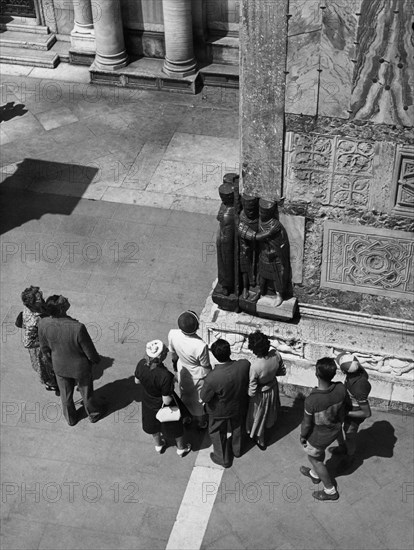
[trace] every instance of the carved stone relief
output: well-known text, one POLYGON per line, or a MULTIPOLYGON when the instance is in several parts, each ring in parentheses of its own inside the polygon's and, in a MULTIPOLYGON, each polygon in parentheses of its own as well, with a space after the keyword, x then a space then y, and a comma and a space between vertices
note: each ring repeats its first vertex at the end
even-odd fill
POLYGON ((375 143, 368 140, 360 140, 338 136, 327 136, 315 134, 289 134, 286 148, 287 164, 286 178, 287 186, 286 194, 288 199, 293 200, 301 199, 309 201, 317 201, 325 205, 344 207, 351 207, 360 206, 366 208, 388 209, 389 195, 389 184, 395 152, 395 146, 386 142, 375 143))
POLYGON ((393 182, 392 205, 394 209, 394 213, 401 215, 410 216, 414 215, 414 146, 410 146, 398 147, 396 158, 393 182))
POLYGON ((326 221, 324 232, 323 261, 321 276, 321 287, 325 287, 397 298, 413 299, 414 283, 414 275, 411 259, 414 253, 414 237, 405 232, 375 228, 340 224, 326 221))

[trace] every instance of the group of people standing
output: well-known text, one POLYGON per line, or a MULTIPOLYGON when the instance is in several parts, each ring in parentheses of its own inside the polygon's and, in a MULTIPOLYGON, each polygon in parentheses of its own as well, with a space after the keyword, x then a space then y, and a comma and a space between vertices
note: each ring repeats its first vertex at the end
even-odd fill
MULTIPOLYGON (((199 318, 194 311, 185 311, 178 317, 178 328, 170 330, 168 337, 168 347, 160 340, 154 340, 146 344, 146 356, 138 362, 135 372, 135 382, 142 385, 142 425, 145 432, 153 436, 156 452, 162 454, 166 449, 169 437, 175 439, 178 455, 184 458, 191 450, 191 442, 187 441, 183 425, 194 423, 199 430, 208 429, 213 447, 210 457, 213 462, 226 468, 231 466, 234 458, 242 455, 248 435, 261 450, 266 450, 268 431, 276 423, 280 406, 279 390, 277 378, 287 373, 282 358, 264 333, 257 331, 248 336, 248 346, 254 355, 250 362, 246 359, 232 360, 229 341, 218 339, 209 347, 198 334, 199 318), (164 406, 176 405, 180 411, 180 418, 172 422, 159 422, 157 412, 164 406), (168 369, 163 362, 171 351, 172 369, 168 369), (179 392, 174 392, 177 381, 179 392)), ((76 425, 78 418, 73 396, 76 386, 81 394, 84 408, 91 422, 99 420, 105 412, 94 400, 92 366, 101 360, 84 325, 67 314, 71 304, 63 295, 52 295, 45 301, 39 287, 30 286, 22 292, 23 310, 15 321, 24 331, 23 344, 28 349, 32 365, 47 390, 52 390, 61 397, 63 414, 70 426, 76 425)), ((342 353, 335 359, 326 357, 317 361, 315 371, 318 384, 305 399, 303 420, 300 433, 300 440, 312 467, 301 466, 300 471, 314 483, 323 483, 323 489, 312 494, 317 500, 337 500, 339 495, 324 462, 327 447, 337 440, 339 445, 329 449, 334 454, 343 454, 341 469, 351 467, 356 451, 356 437, 360 424, 371 415, 368 398, 371 388, 366 372, 353 355, 342 353), (345 375, 345 383, 332 381, 339 367, 345 375)))
POLYGON ((143 386, 142 414, 144 431, 152 435, 155 441, 155 450, 160 453, 164 451, 166 444, 164 435, 172 434, 176 439, 178 455, 183 456, 191 449, 191 444, 182 440, 182 425, 193 421, 199 430, 207 428, 214 448, 210 456, 212 461, 226 468, 231 466, 234 457, 241 456, 247 433, 262 450, 266 450, 266 431, 276 423, 280 403, 277 377, 286 373, 281 355, 270 347, 270 338, 258 331, 249 336, 249 347, 256 358, 250 363, 247 359, 232 360, 229 341, 218 339, 209 348, 198 334, 199 320, 196 312, 186 311, 178 317, 178 329, 172 329, 168 336, 168 348, 158 339, 147 344, 146 357, 138 363, 135 373, 135 380, 143 386), (176 403, 181 410, 181 420, 174 422, 160 423, 155 416, 161 406, 176 403), (174 392, 174 375, 163 363, 169 352, 172 356, 172 369, 176 374, 180 396, 174 392))

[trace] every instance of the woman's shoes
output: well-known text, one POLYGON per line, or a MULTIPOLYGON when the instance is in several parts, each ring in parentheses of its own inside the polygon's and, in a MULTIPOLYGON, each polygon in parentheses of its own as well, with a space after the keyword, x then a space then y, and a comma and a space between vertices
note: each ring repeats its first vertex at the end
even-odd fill
POLYGON ((184 449, 178 449, 177 447, 177 455, 182 458, 186 456, 191 450, 191 445, 189 442, 184 449))
POLYGON ((162 440, 162 444, 158 446, 156 444, 155 449, 158 454, 163 454, 165 452, 166 448, 166 441, 164 440, 162 440))
POLYGON ((256 443, 256 444, 260 450, 264 451, 267 450, 267 446, 265 445, 260 444, 257 440, 256 443))

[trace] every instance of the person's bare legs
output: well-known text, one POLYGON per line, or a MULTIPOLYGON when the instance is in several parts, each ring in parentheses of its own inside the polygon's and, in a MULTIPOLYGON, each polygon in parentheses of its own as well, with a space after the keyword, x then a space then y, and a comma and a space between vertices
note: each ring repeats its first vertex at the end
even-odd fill
POLYGON ((312 467, 312 471, 318 475, 319 479, 321 479, 325 489, 333 489, 334 485, 331 479, 325 464, 321 461, 314 458, 308 455, 308 458, 310 462, 312 467))

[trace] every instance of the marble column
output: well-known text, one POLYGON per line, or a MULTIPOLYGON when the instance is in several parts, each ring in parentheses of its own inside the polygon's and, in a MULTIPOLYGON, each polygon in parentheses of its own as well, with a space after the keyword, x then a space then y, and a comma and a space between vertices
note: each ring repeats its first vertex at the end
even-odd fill
POLYGON ((116 70, 127 65, 128 59, 127 53, 125 47, 122 18, 121 13, 120 0, 94 0, 92 13, 95 33, 96 45, 96 51, 95 64, 96 68, 103 70, 116 70))
POLYGON ((92 13, 91 0, 73 0, 74 16, 74 27, 71 33, 71 50, 72 54, 77 54, 81 55, 92 54, 96 51, 94 30, 92 13))
POLYGON ((72 32, 75 32, 81 34, 89 34, 89 35, 93 33, 93 24, 92 15, 91 0, 73 0, 74 16, 74 28, 72 32))
POLYGON ((193 41, 192 15, 191 10, 191 0, 163 0, 164 29, 166 53, 163 70, 168 76, 185 77, 196 73, 196 61, 194 56, 193 41))
POLYGON ((241 193, 258 197, 271 201, 279 199, 282 191, 284 118, 287 39, 288 0, 242 0, 240 30, 240 131, 242 176, 241 193))

